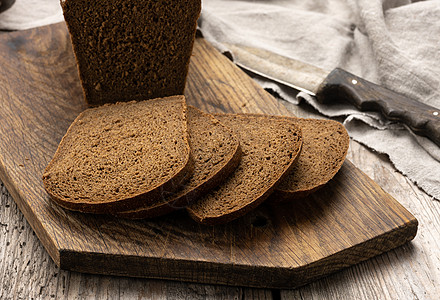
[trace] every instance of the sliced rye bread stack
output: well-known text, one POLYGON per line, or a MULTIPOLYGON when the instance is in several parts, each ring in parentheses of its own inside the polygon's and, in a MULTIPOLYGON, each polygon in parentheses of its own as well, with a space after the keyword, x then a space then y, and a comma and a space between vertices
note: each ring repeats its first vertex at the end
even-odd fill
POLYGON ((186 114, 187 107, 184 96, 175 96, 166 98, 137 102, 111 104, 85 110, 72 123, 43 175, 43 184, 50 197, 58 204, 68 209, 91 213, 110 213, 137 208, 141 205, 155 203, 165 195, 174 192, 185 178, 189 176, 193 167, 188 140, 186 114))
POLYGON ((277 187, 269 200, 272 203, 277 203, 302 198, 307 196, 323 186, 334 177, 341 167, 347 154, 349 146, 349 136, 345 128, 341 123, 331 120, 306 119, 298 118, 288 118, 297 124, 302 128, 303 140, 302 152, 292 170, 289 174, 277 187))
POLYGON ((160 216, 186 206, 194 200, 198 198, 227 178, 230 173, 234 171, 241 159, 241 150, 239 140, 232 130, 225 126, 212 116, 203 112, 193 106, 188 106, 188 120, 189 140, 194 161, 194 172, 180 189, 174 193, 152 204, 133 210, 116 213, 119 217, 136 219, 141 218, 147 218, 160 216))
POLYGON ((302 140, 300 127, 292 121, 285 118, 265 115, 221 114, 213 115, 231 129, 239 136, 242 150, 242 158, 236 170, 223 183, 212 190, 207 194, 188 206, 187 210, 191 217, 199 223, 212 225, 225 223, 241 216, 260 205, 271 193, 279 182, 286 176, 291 169, 301 149, 302 140))
POLYGON ((218 114, 214 117, 190 106, 186 107, 184 95, 138 102, 118 103, 86 110, 73 122, 43 176, 43 183, 51 198, 65 208, 92 213, 108 213, 127 218, 146 218, 159 216, 190 204, 186 209, 193 219, 203 224, 221 224, 239 217, 256 207, 272 194, 269 201, 275 203, 308 195, 326 183, 337 173, 346 156, 349 139, 345 128, 338 122, 325 120, 305 119, 252 114, 218 114))

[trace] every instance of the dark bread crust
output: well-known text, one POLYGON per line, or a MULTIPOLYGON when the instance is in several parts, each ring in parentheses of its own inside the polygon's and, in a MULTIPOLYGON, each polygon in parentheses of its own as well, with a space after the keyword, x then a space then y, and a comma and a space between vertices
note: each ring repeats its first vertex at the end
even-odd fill
POLYGON ((303 148, 298 160, 291 173, 278 186, 268 201, 271 203, 278 203, 302 198, 311 194, 322 187, 336 175, 345 160, 349 146, 349 136, 344 126, 340 123, 333 120, 311 119, 307 119, 291 117, 286 117, 301 126, 303 134, 303 148))
POLYGON ((165 197, 163 195, 171 193, 177 189, 176 187, 180 186, 182 182, 184 182, 188 176, 187 174, 192 172, 194 164, 192 157, 190 155, 188 161, 185 167, 180 170, 173 178, 161 185, 153 188, 145 194, 119 200, 113 202, 97 203, 78 203, 65 201, 57 195, 46 189, 46 191, 49 195, 51 200, 55 202, 60 206, 70 210, 86 213, 101 214, 114 214, 114 212, 128 210, 137 208, 145 203, 151 203, 165 197))
POLYGON ((208 194, 187 207, 187 211, 194 220, 202 224, 215 225, 231 221, 245 214, 260 205, 273 191, 277 185, 288 173, 292 168, 301 149, 302 140, 300 127, 286 118, 274 116, 251 114, 215 114, 214 116, 234 130, 240 139, 243 155, 239 165, 223 184, 214 189, 208 194))
POLYGON ((124 0, 100 1, 78 0, 61 0, 61 5, 70 36, 86 101, 91 106, 98 106, 105 103, 112 103, 133 100, 142 100, 183 94, 196 31, 197 22, 201 9, 201 0, 145 0, 140 2, 124 0))
POLYGON ((194 173, 190 175, 190 179, 183 188, 161 202, 134 210, 122 211, 114 215, 125 218, 137 219, 157 217, 185 207, 194 200, 198 198, 225 180, 229 174, 233 172, 239 163, 241 158, 241 150, 239 141, 236 135, 227 127, 212 116, 192 106, 188 106, 188 121, 189 141, 191 146, 192 156, 194 159, 195 169, 194 173), (205 177, 201 180, 195 176, 205 172, 205 177), (219 147, 224 148, 228 147, 229 151, 220 153, 219 147), (213 165, 207 165, 205 161, 213 161, 213 165))
MULTIPOLYGON (((149 100, 140 102, 130 102, 107 105, 96 108, 88 109, 80 114, 70 126, 62 140, 53 158, 49 163, 43 175, 43 184, 51 199, 64 208, 83 212, 104 214, 123 210, 134 209, 147 203, 153 203, 167 194, 174 192, 193 169, 193 162, 190 152, 186 119, 186 104, 184 96, 174 96, 166 98, 149 100), (136 127, 132 124, 140 124, 141 127, 150 124, 155 124, 153 118, 141 117, 151 111, 167 109, 167 113, 177 118, 165 126, 155 135, 153 140, 138 145, 138 141, 149 137, 135 135, 140 126, 136 127), (152 174, 132 173, 136 170, 144 170, 145 166, 142 162, 147 161, 153 147, 161 160, 168 160, 168 154, 159 149, 173 149, 173 155, 177 155, 169 164, 164 174, 159 171, 159 180, 157 172, 158 168, 154 164, 151 170, 152 174), (173 127, 174 132, 179 134, 171 145, 162 148, 162 143, 166 143, 170 134, 166 132, 173 127), (108 171, 115 167, 115 159, 123 170, 129 170, 124 174, 108 171), (93 142, 101 150, 97 152, 83 144, 88 145, 93 142), (96 185, 102 187, 103 191, 95 190, 91 180, 96 180, 96 185), (127 116, 134 111, 140 112, 130 121, 127 116), (149 149, 137 151, 130 148, 130 144, 141 149, 149 149), (113 177, 113 186, 108 186, 108 179, 113 177), (129 181, 133 179, 145 179, 136 183, 129 181), (101 122, 108 125, 98 126, 93 122, 101 122), (103 151, 103 144, 108 149, 108 153, 103 151), (113 130, 117 133, 104 133, 113 130), (133 158, 133 153, 140 155, 133 158), (147 180, 151 185, 146 184, 147 180)), ((159 122, 163 122, 161 118, 156 118, 159 122)), ((168 115, 162 118, 168 119, 168 115)))

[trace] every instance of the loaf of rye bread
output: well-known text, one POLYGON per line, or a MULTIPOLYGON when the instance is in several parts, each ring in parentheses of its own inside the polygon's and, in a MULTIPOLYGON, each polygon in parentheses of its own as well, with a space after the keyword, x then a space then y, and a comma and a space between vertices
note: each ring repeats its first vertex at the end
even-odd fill
POLYGON ((225 223, 241 216, 258 206, 268 197, 276 186, 287 174, 291 169, 301 149, 302 140, 300 127, 290 120, 280 117, 264 115, 220 114, 215 114, 216 118, 234 131, 239 138, 242 151, 242 158, 236 170, 220 185, 212 190, 207 194, 188 206, 187 210, 191 217, 199 223, 212 225, 225 223))
POLYGON ((134 219, 155 217, 166 214, 175 210, 186 206, 226 179, 231 172, 233 172, 240 161, 241 155, 240 144, 236 135, 227 127, 221 123, 211 115, 207 114, 192 106, 188 106, 188 113, 187 118, 189 135, 189 139, 192 155, 194 162, 194 170, 189 179, 177 192, 153 204, 133 210, 116 213, 117 216, 134 219))
POLYGON ((47 192, 56 203, 68 209, 92 213, 113 213, 155 203, 166 195, 175 191, 181 183, 192 171, 192 162, 188 140, 186 113, 187 109, 184 96, 174 96, 166 98, 149 100, 140 102, 129 102, 105 105, 83 111, 73 122, 62 139, 56 152, 43 174, 43 183, 47 192))
POLYGON ((103 0, 99 1, 79 0, 60 0, 64 16, 70 35, 78 67, 81 82, 86 100, 90 106, 97 106, 106 103, 121 102, 131 100, 142 100, 173 95, 183 94, 191 54, 196 30, 197 21, 201 8, 201 0, 146 0, 140 1, 118 0, 103 0))
POLYGON ((292 170, 284 180, 279 184, 270 198, 269 202, 274 203, 296 199, 304 197, 310 194, 326 184, 331 179, 332 179, 341 167, 346 157, 349 146, 349 136, 344 126, 338 122, 331 120, 305 119, 297 118, 287 118, 302 127, 303 141, 302 151, 297 161, 292 170))

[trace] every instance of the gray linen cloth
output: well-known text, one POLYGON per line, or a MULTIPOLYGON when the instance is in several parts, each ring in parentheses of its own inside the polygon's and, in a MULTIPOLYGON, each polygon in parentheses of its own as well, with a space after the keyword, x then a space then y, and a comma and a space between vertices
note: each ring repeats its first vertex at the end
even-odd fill
POLYGON ((55 23, 59 22, 64 20, 59 0, 16 0, 12 7, 0 14, 0 30, 22 30, 55 23))
MULTIPOLYGON (((227 51, 226 43, 258 47, 307 62, 327 70, 340 67, 359 76, 440 109, 440 1, 378 0, 255 0, 202 0, 203 7, 199 25, 204 37, 221 51, 227 51)), ((276 91, 284 100, 297 104, 302 101, 307 101, 319 112, 329 117, 343 117, 345 126, 353 139, 381 153, 387 154, 395 167, 432 197, 440 200, 440 149, 427 139, 414 135, 402 125, 388 122, 376 113, 361 113, 349 105, 330 106, 319 104, 314 98, 263 78, 254 78, 264 87, 276 91)), ((13 7, 0 15, 0 29, 17 30, 55 23, 63 20, 59 0, 17 0, 13 7)))

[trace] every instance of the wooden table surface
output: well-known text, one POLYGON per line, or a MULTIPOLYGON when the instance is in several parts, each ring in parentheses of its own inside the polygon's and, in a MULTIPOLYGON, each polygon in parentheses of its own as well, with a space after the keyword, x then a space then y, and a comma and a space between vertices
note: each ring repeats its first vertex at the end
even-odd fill
MULTIPOLYGON (((419 229, 416 238, 411 242, 401 247, 307 285, 294 290, 277 290, 246 288, 199 284, 159 280, 106 276, 84 274, 61 270, 55 265, 27 222, 3 184, 1 184, 0 207, 0 299, 82 299, 86 298, 99 299, 236 299, 400 299, 437 299, 440 289, 440 202, 428 196, 397 171, 393 167, 386 156, 377 154, 351 140, 348 159, 373 179, 388 193, 396 199, 419 219, 419 229)), ((294 106, 280 100, 280 105, 285 105, 299 117, 317 117, 307 106, 294 106)))

